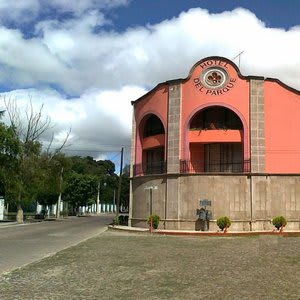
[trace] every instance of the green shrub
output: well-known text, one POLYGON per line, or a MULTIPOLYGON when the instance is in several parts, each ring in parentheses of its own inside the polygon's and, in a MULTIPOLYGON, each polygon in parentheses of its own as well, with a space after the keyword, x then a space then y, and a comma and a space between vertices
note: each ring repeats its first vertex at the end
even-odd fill
POLYGON ((152 215, 150 215, 148 219, 148 223, 150 226, 151 220, 152 219, 153 228, 156 229, 157 229, 159 224, 160 218, 158 215, 154 214, 152 215))
POLYGON ((60 215, 64 217, 67 217, 69 212, 67 211, 69 210, 64 210, 60 212, 60 215))
POLYGON ((128 216, 122 215, 120 215, 119 218, 119 225, 128 226, 128 216))
POLYGON ((287 224, 287 219, 286 221, 285 217, 281 216, 276 216, 278 217, 274 217, 272 221, 273 225, 278 229, 282 228, 280 227, 285 227, 287 224))
POLYGON ((119 216, 117 217, 116 215, 113 220, 113 225, 120 225, 120 220, 119 216))
POLYGON ((229 228, 231 224, 231 220, 226 216, 222 217, 221 217, 217 219, 217 224, 219 228, 223 231, 226 227, 229 228))

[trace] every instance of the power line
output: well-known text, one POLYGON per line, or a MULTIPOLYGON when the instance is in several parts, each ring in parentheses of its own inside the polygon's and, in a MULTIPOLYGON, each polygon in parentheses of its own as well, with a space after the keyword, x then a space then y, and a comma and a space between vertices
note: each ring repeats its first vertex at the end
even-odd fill
MULTIPOLYGON (((120 151, 115 148, 107 149, 103 149, 96 148, 92 149, 74 148, 70 148, 71 146, 67 147, 65 147, 62 152, 94 152, 107 153, 105 152, 119 153, 120 151)), ((129 149, 132 147, 128 145, 126 146, 121 146, 125 149, 129 149)), ((58 148, 56 147, 51 147, 46 149, 55 150, 58 148)))
POLYGON ((114 153, 121 152, 119 151, 110 149, 106 150, 100 150, 96 149, 92 150, 86 149, 64 149, 63 153, 64 152, 70 152, 68 151, 73 152, 96 152, 105 153, 109 152, 114 153))

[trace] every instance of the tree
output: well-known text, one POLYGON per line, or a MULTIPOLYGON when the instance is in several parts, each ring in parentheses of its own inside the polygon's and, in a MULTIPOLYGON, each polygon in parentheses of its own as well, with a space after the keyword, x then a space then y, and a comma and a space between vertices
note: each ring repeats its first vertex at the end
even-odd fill
POLYGON ((79 174, 89 174, 97 176, 113 176, 115 171, 115 167, 114 163, 109 160, 101 160, 97 161, 93 158, 91 156, 83 157, 78 156, 74 156, 70 158, 72 165, 72 170, 79 174))
MULTIPOLYGON (((2 122, 0 122, 0 195, 5 195, 9 198, 9 192, 11 188, 15 183, 14 178, 14 171, 17 167, 18 163, 18 157, 20 150, 20 144, 18 138, 15 136, 13 128, 7 126, 2 122)), ((4 112, 0 112, 0 120, 2 116, 3 116, 4 112)))
MULTIPOLYGON (((35 197, 43 178, 39 162, 42 151, 42 145, 40 141, 42 136, 51 126, 51 122, 48 116, 43 117, 43 105, 36 111, 34 111, 31 98, 25 112, 25 119, 20 118, 22 115, 18 107, 15 99, 10 98, 8 99, 4 98, 4 102, 9 118, 14 135, 20 141, 20 148, 17 166, 14 171, 15 173, 14 179, 15 183, 14 196, 17 206, 17 221, 21 223, 23 220, 22 202, 27 201, 34 201, 35 197)), ((55 153, 59 152, 65 144, 65 141, 62 146, 55 153)))
POLYGON ((97 161, 93 158, 89 156, 85 157, 75 156, 66 158, 69 162, 69 169, 64 172, 64 179, 66 186, 62 197, 69 202, 70 206, 73 206, 75 212, 81 206, 93 204, 97 198, 98 191, 101 204, 102 203, 113 203, 114 195, 116 196, 116 193, 118 185, 118 177, 115 173, 115 164, 109 160, 101 160, 97 161), (84 188, 81 187, 85 185, 80 181, 88 182, 84 178, 92 178, 94 179, 89 181, 90 187, 85 186, 84 188), (76 197, 83 200, 76 200, 76 197), (91 189, 93 192, 90 194, 91 189), (95 183, 96 185, 96 191, 95 188, 95 183))
POLYGON ((84 206, 92 204, 90 203, 95 203, 97 192, 97 185, 98 185, 96 177, 92 175, 80 174, 73 172, 68 179, 66 186, 64 195, 66 200, 72 205, 74 211, 77 213, 79 209, 79 206, 84 206))
MULTIPOLYGON (((100 197, 101 203, 112 203, 114 193, 117 189, 118 183, 118 177, 115 173, 115 167, 114 163, 109 160, 101 160, 97 161, 89 156, 85 157, 76 156, 67 158, 70 162, 70 168, 74 173, 80 174, 91 175, 95 177, 99 185, 100 183, 100 197)), ((68 181, 68 174, 66 174, 66 181, 68 181)))
POLYGON ((39 171, 40 178, 40 182, 38 186, 37 191, 36 199, 40 205, 46 205, 50 206, 57 203, 59 207, 60 204, 58 200, 62 192, 63 192, 64 186, 62 179, 63 169, 68 170, 68 161, 63 153, 58 153, 51 155, 46 152, 41 154, 39 158, 40 172, 39 171))

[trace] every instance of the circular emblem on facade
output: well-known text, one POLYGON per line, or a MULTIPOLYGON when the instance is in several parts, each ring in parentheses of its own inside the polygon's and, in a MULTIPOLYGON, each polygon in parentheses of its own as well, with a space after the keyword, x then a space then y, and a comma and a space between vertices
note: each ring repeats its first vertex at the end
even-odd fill
POLYGON ((201 76, 201 78, 200 78, 202 83, 206 88, 213 89, 217 89, 221 88, 227 83, 228 79, 228 75, 226 71, 224 69, 220 68, 212 67, 214 68, 209 68, 205 70, 204 71, 201 76))

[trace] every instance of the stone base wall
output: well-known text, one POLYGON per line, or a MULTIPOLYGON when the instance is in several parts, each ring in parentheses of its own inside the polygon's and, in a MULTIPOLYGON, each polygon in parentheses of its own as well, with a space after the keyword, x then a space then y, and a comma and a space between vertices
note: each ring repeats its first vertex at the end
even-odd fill
POLYGON ((275 216, 282 215, 287 218, 288 223, 285 230, 300 230, 300 175, 262 175, 174 175, 137 177, 132 179, 133 200, 131 221, 132 226, 143 227, 148 227, 147 220, 150 214, 151 203, 149 185, 157 188, 152 190, 152 212, 161 216, 160 229, 200 230, 202 228, 198 218, 197 211, 200 207, 199 201, 205 199, 211 201, 211 207, 207 207, 212 213, 212 219, 209 225, 209 231, 218 231, 216 221, 219 217, 227 216, 233 221, 230 230, 244 231, 273 230, 272 220, 275 216))

